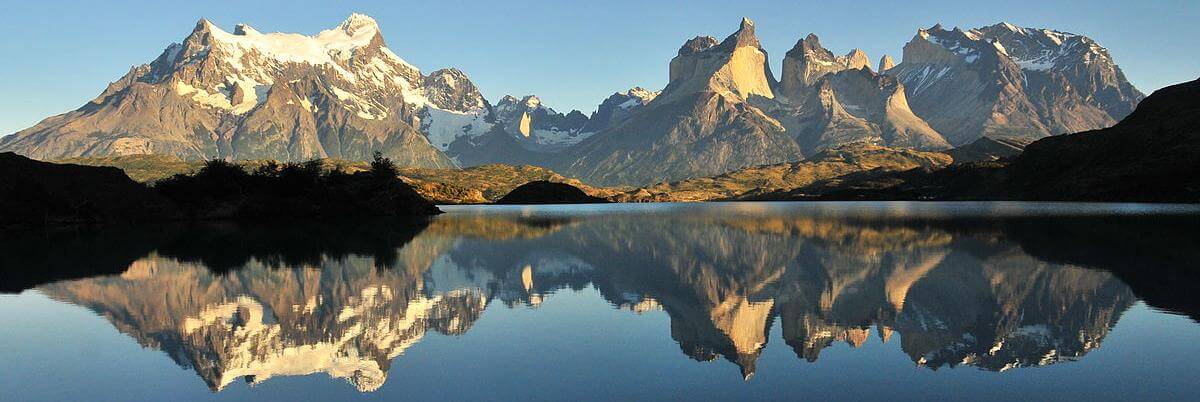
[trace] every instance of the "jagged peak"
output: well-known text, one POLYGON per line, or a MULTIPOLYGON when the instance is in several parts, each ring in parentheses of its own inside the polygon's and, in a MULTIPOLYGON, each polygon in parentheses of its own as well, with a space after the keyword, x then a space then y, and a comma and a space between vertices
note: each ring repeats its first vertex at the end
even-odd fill
POLYGON ((201 17, 194 26, 193 33, 202 32, 208 32, 217 29, 213 23, 209 20, 207 18, 201 17))
POLYGON ((894 67, 895 63, 894 59, 890 55, 885 54, 881 58, 879 62, 878 71, 882 73, 894 67))
POLYGON ((379 27, 377 21, 373 18, 367 15, 359 13, 351 13, 338 27, 338 29, 350 36, 356 36, 360 34, 372 33, 379 33, 379 27))
POLYGON ((865 52, 858 48, 854 48, 844 56, 847 67, 851 69, 870 69, 870 60, 865 52))
POLYGON ((730 51, 739 47, 743 47, 747 46, 761 48, 760 44, 754 32, 754 24, 749 18, 743 17, 739 25, 739 29, 721 42, 720 46, 730 51))
POLYGON ((541 102, 540 98, 535 95, 527 95, 520 100, 527 107, 531 109, 535 109, 541 106, 541 102))
POLYGON ((246 24, 237 24, 233 32, 234 35, 244 36, 251 35, 262 34, 250 26, 246 24))
POLYGON ((717 40, 711 36, 697 36, 685 42, 678 51, 678 55, 688 55, 702 52, 714 47, 718 44, 717 40))
POLYGON ((821 45, 819 37, 814 33, 810 33, 804 37, 798 40, 791 50, 785 53, 785 57, 810 59, 815 57, 827 61, 834 60, 834 54, 821 45))

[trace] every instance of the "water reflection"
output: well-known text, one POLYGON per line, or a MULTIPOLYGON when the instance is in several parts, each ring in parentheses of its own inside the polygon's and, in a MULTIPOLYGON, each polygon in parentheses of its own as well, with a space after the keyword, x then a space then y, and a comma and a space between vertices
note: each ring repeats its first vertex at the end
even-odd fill
POLYGON ((279 376, 321 373, 348 381, 363 392, 377 389, 386 381, 390 364, 430 331, 451 335, 466 333, 488 308, 525 308, 553 302, 555 291, 593 286, 612 305, 635 313, 662 310, 670 317, 670 334, 685 355, 700 361, 723 359, 735 364, 746 379, 753 375, 773 324, 781 326, 782 340, 799 358, 819 364, 820 351, 839 341, 856 347, 875 338, 899 348, 914 364, 932 369, 963 365, 997 371, 1077 360, 1098 347, 1123 313, 1140 298, 1155 306, 1197 316, 1198 310, 1186 295, 1200 248, 1194 217, 1060 217, 981 219, 958 216, 883 217, 737 205, 728 209, 596 214, 546 213, 452 213, 427 222, 375 222, 248 229, 229 225, 131 230, 143 234, 116 246, 113 234, 56 234, 75 250, 102 257, 86 259, 31 247, 45 242, 7 242, 7 247, 25 247, 5 257, 43 274, 6 277, 6 283, 34 284, 49 297, 89 308, 144 346, 161 350, 181 366, 195 371, 214 392, 238 380, 257 383, 279 376))

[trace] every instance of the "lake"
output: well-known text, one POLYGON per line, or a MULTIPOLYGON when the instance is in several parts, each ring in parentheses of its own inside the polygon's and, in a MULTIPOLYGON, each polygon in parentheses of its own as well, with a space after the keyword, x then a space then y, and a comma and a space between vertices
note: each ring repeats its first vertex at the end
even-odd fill
POLYGON ((1200 300, 1200 207, 1172 205, 1035 203, 812 202, 510 206, 445 206, 447 213, 425 221, 172 225, 38 232, 0 241, 3 282, 0 301, 0 400, 492 400, 701 399, 705 400, 1056 399, 1182 400, 1200 394, 1200 300))

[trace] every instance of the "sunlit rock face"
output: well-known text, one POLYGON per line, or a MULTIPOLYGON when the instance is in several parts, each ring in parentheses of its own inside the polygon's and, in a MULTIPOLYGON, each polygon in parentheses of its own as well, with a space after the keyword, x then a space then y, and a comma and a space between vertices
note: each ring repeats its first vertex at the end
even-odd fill
MULTIPOLYGON (((209 236, 182 236, 198 244, 171 242, 132 263, 120 274, 46 284, 38 289, 52 298, 88 307, 144 346, 161 350, 181 366, 195 371, 215 392, 240 379, 256 385, 273 377, 319 373, 345 380, 363 392, 384 386, 391 362, 431 332, 451 336, 468 334, 487 308, 537 308, 554 302, 556 291, 591 287, 614 308, 670 320, 663 328, 687 356, 700 361, 727 360, 747 380, 756 372, 758 359, 771 344, 772 325, 780 325, 782 339, 774 341, 807 361, 818 362, 822 351, 841 342, 856 348, 875 338, 900 349, 915 364, 934 369, 963 365, 996 371, 1076 360, 1097 348, 1135 298, 1128 286, 1106 271, 1051 264, 1030 255, 1001 228, 963 228, 940 222, 893 222, 771 215, 751 207, 720 217, 697 215, 650 218, 636 215, 566 218, 466 214, 440 217, 414 237, 328 251, 296 250, 302 258, 260 243, 244 257, 230 259, 228 250, 214 250, 209 236)), ((319 244, 334 244, 333 238, 366 241, 342 232, 313 235, 319 244)), ((282 236, 255 231, 254 239, 282 236)))
POLYGON ((709 36, 699 36, 685 42, 670 63, 668 71, 669 84, 650 101, 619 124, 600 132, 551 160, 552 166, 590 183, 647 185, 659 182, 714 175, 750 166, 793 161, 801 158, 800 150, 779 123, 751 105, 751 99, 769 100, 775 97, 775 79, 769 68, 767 54, 756 38, 754 22, 744 18, 736 31, 721 41, 709 36))

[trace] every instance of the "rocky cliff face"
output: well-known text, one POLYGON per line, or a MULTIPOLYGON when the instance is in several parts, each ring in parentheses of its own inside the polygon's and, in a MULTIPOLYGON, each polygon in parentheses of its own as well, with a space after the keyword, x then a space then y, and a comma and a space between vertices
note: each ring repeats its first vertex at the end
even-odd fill
POLYGON ((1051 30, 1022 28, 1003 23, 992 26, 964 31, 960 29, 946 30, 939 25, 922 30, 905 46, 903 62, 889 71, 903 82, 913 110, 955 145, 963 145, 983 136, 1035 138, 1107 127, 1129 114, 1143 95, 1131 86, 1106 50, 1087 37, 1051 30))
POLYGON ((594 183, 604 184, 627 183, 647 183, 716 174, 748 166, 790 161, 800 158, 799 149, 787 135, 779 123, 751 105, 749 99, 774 99, 774 78, 770 73, 765 52, 759 45, 752 22, 743 19, 738 31, 719 43, 712 37, 698 37, 685 43, 670 64, 670 83, 656 98, 622 123, 581 143, 558 159, 559 169, 594 183))
POLYGON ((858 48, 845 57, 837 57, 820 45, 818 36, 811 34, 796 43, 783 60, 783 74, 780 84, 781 92, 786 98, 781 104, 774 106, 771 114, 784 124, 807 155, 824 149, 854 143, 862 143, 929 150, 950 148, 944 138, 910 110, 904 91, 904 85, 892 77, 871 72, 865 55, 858 48))

